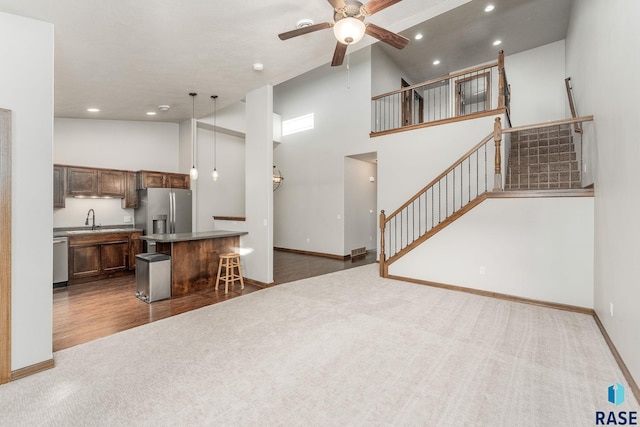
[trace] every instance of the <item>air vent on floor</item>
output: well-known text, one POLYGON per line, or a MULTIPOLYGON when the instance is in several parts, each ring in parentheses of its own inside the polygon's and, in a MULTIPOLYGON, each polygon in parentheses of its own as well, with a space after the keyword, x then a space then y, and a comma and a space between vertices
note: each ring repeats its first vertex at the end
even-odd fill
POLYGON ((356 248, 351 250, 351 259, 357 259, 365 256, 367 251, 366 252, 366 247, 359 247, 361 248, 356 248))

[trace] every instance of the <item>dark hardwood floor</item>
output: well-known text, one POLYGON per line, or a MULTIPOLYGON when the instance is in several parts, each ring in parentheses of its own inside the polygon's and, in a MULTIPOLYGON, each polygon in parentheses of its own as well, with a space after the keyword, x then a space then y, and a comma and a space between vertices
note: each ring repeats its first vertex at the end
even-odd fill
MULTIPOLYGON (((216 292, 213 288, 191 294, 148 304, 135 297, 135 275, 121 277, 54 289, 53 294, 53 352, 61 350, 148 323, 260 290, 257 286, 246 283, 243 291, 237 283, 225 296, 223 288, 216 292)), ((310 255, 279 251, 274 251, 274 285, 325 274, 375 262, 375 253, 369 253, 364 257, 353 261, 349 260, 345 261, 310 255)))

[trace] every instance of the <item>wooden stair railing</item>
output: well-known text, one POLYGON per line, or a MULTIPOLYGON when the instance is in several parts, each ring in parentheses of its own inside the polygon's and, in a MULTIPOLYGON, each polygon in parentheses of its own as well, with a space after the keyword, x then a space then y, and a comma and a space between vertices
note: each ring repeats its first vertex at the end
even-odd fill
MULTIPOLYGON (((489 197, 496 197, 503 192, 504 187, 502 171, 502 145, 503 135, 526 130, 542 129, 553 126, 564 125, 593 120, 593 115, 513 128, 502 129, 501 118, 497 117, 494 122, 494 130, 453 164, 389 216, 382 210, 379 217, 380 231, 380 275, 384 277, 388 276, 388 267, 403 256, 489 197), (493 175, 493 188, 489 190, 490 176, 493 175), (489 151, 494 150, 493 156, 489 151)), ((542 192, 537 188, 535 193, 529 190, 529 194, 543 194, 548 198, 552 191, 542 192)), ((527 192, 520 188, 518 193, 509 191, 510 195, 520 197, 527 192)), ((559 194, 566 194, 568 189, 554 190, 559 194)))

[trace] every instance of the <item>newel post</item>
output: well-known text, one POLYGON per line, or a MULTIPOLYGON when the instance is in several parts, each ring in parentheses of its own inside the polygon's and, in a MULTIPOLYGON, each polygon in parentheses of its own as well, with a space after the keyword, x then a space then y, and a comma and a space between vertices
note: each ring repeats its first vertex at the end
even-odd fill
POLYGON ((500 50, 498 57, 498 108, 505 107, 505 89, 504 84, 505 80, 504 75, 504 50, 500 50))
POLYGON ((501 161, 501 152, 502 128, 501 121, 500 117, 496 117, 494 124, 494 130, 495 152, 495 163, 494 186, 493 191, 502 191, 502 184, 501 161))
POLYGON ((385 231, 385 226, 386 218, 385 211, 382 209, 379 217, 380 235, 380 256, 379 260, 380 274, 381 277, 385 277, 385 237, 384 239, 385 231))

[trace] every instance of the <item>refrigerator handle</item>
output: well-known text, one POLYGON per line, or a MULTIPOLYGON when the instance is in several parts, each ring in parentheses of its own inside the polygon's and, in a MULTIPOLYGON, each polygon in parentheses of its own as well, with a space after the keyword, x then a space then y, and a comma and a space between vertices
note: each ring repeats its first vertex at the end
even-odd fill
POLYGON ((171 197, 171 208, 172 212, 171 217, 171 223, 172 233, 175 233, 176 221, 176 203, 175 192, 171 191, 170 193, 171 197))

